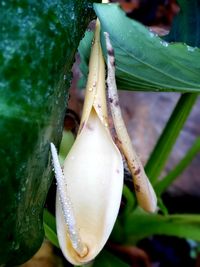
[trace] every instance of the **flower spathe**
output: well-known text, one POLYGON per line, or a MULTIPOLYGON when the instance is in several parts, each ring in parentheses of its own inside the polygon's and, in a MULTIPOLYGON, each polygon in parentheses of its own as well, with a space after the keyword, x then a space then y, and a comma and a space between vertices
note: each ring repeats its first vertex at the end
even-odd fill
POLYGON ((64 173, 67 184, 67 191, 72 204, 75 220, 79 229, 79 233, 81 240, 87 248, 87 253, 84 257, 80 257, 73 248, 68 234, 60 202, 58 196, 56 203, 56 216, 58 239, 63 253, 70 262, 77 265, 92 260, 98 254, 105 244, 111 232, 118 214, 121 198, 123 182, 123 165, 121 156, 117 148, 113 142, 109 134, 102 124, 94 110, 92 110, 88 121, 77 138, 73 146, 64 163, 64 173))
POLYGON ((81 265, 94 259, 104 246, 110 235, 117 217, 121 200, 123 184, 123 164, 122 157, 118 149, 114 143, 108 128, 106 103, 105 88, 105 68, 99 38, 99 23, 97 20, 94 43, 92 47, 87 87, 84 106, 79 133, 73 145, 64 162, 63 173, 58 162, 54 145, 52 144, 52 151, 54 168, 58 186, 56 200, 56 221, 58 238, 61 250, 68 261, 75 265, 81 265))

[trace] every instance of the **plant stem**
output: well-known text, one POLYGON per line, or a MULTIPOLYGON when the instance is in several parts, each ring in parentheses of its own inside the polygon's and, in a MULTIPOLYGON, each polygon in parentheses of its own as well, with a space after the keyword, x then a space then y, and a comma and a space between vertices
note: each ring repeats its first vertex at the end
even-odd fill
POLYGON ((198 97, 198 94, 190 93, 182 94, 178 102, 167 123, 154 148, 146 165, 145 169, 148 177, 154 185, 163 169, 170 154, 183 126, 189 115, 195 102, 198 97))
POLYGON ((131 190, 124 184, 123 189, 123 195, 126 200, 126 205, 124 213, 126 217, 127 216, 128 216, 130 212, 132 212, 135 206, 136 206, 136 202, 133 194, 131 190))
POLYGON ((155 188, 157 195, 161 195, 172 182, 184 171, 194 158, 200 151, 200 137, 198 137, 192 146, 189 150, 184 157, 177 165, 173 170, 169 172, 169 174, 162 179, 163 180, 157 182, 155 186, 155 188))

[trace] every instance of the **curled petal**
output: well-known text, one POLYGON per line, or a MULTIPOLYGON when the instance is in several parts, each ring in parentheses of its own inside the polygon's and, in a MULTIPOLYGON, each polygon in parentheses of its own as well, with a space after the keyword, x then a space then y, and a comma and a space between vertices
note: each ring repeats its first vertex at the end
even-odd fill
POLYGON ((77 138, 73 146, 64 163, 64 175, 66 183, 66 191, 70 200, 71 200, 75 221, 77 225, 80 237, 83 243, 87 248, 87 254, 81 257, 73 247, 70 239, 69 230, 66 225, 58 192, 57 191, 56 212, 56 216, 58 237, 61 249, 66 258, 73 264, 79 264, 87 262, 91 260, 98 254, 105 244, 113 228, 118 212, 120 204, 123 184, 123 165, 122 158, 117 148, 113 142, 109 133, 98 117, 94 109, 92 109, 88 121, 77 138))
POLYGON ((81 265, 90 261, 100 252, 108 239, 114 225, 119 210, 121 199, 123 183, 123 163, 121 155, 118 149, 112 139, 108 128, 105 86, 105 64, 103 58, 99 37, 100 27, 99 21, 97 19, 95 34, 95 38, 92 47, 89 68, 89 72, 84 105, 80 128, 78 135, 64 163, 63 173, 57 159, 57 155, 54 149, 52 149, 53 160, 55 171, 55 175, 58 183, 56 201, 56 219, 58 239, 62 251, 67 260, 73 264, 77 265, 81 265))

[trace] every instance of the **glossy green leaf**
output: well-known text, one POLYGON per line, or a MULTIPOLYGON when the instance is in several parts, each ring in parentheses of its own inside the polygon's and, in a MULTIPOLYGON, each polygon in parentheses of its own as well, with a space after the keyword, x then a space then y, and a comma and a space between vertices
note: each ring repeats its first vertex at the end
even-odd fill
MULTIPOLYGON (((200 52, 198 48, 191 47, 183 43, 168 43, 151 32, 143 25, 125 16, 123 12, 118 6, 113 4, 105 5, 95 4, 95 10, 101 21, 103 27, 103 31, 109 32, 115 52, 116 62, 116 74, 118 89, 123 89, 139 91, 165 91, 188 92, 200 92, 199 84, 200 80, 199 74, 200 66, 199 60, 200 52)), ((167 38, 172 41, 183 42, 193 46, 199 46, 199 20, 199 4, 197 0, 190 1, 180 0, 181 11, 175 20, 170 34, 167 38), (177 26, 180 30, 181 34, 177 34, 177 26)), ((81 63, 80 67, 83 74, 79 84, 82 89, 85 86, 88 69, 88 64, 91 40, 93 35, 90 31, 85 36, 80 45, 79 50, 81 58, 81 63)))
POLYGON ((167 235, 174 236, 191 239, 195 240, 200 241, 200 233, 199 229, 200 223, 200 215, 169 215, 145 214, 142 212, 136 212, 131 214, 127 219, 124 225, 124 232, 126 236, 128 243, 135 242, 143 238, 148 237, 152 235, 167 235))
POLYGON ((199 0, 177 0, 178 3, 180 7, 180 11, 173 21, 173 24, 169 34, 165 38, 165 40, 172 42, 184 42, 194 47, 200 47, 200 4, 199 0))
MULTIPOLYGON (((181 43, 168 43, 151 32, 143 25, 125 16, 125 13, 115 4, 95 4, 94 7, 97 15, 101 21, 102 31, 106 31, 110 34, 110 38, 115 52, 116 62, 116 73, 118 89, 150 91, 165 91, 188 92, 200 92, 200 78, 199 74, 200 68, 200 50, 181 43)), ((84 62, 87 62, 87 56, 88 52, 85 48, 81 56, 84 62)), ((90 38, 87 35, 86 38, 83 42, 85 47, 89 47, 90 38)), ((105 49, 104 42, 103 45, 105 49)))
POLYGON ((91 2, 85 0, 67 1, 63 0, 41 1, 18 0, 20 1, 1 1, 0 6, 1 33, 0 48, 0 166, 1 173, 0 182, 0 265, 15 266, 29 259, 39 248, 44 238, 43 221, 43 208, 48 190, 52 180, 51 162, 49 152, 49 143, 53 142, 58 145, 61 138, 64 116, 67 100, 68 89, 71 75, 71 69, 78 44, 91 17, 91 2))

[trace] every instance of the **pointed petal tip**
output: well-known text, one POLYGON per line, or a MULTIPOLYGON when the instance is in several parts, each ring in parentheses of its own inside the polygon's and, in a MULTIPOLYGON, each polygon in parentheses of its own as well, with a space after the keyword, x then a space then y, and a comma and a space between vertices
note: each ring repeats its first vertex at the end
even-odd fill
POLYGON ((50 142, 50 144, 51 152, 56 150, 56 148, 53 142, 50 142))
POLYGON ((153 213, 157 212, 158 208, 157 207, 157 197, 153 188, 149 180, 147 178, 148 188, 149 194, 145 197, 142 199, 140 199, 139 204, 145 211, 149 213, 153 213))

